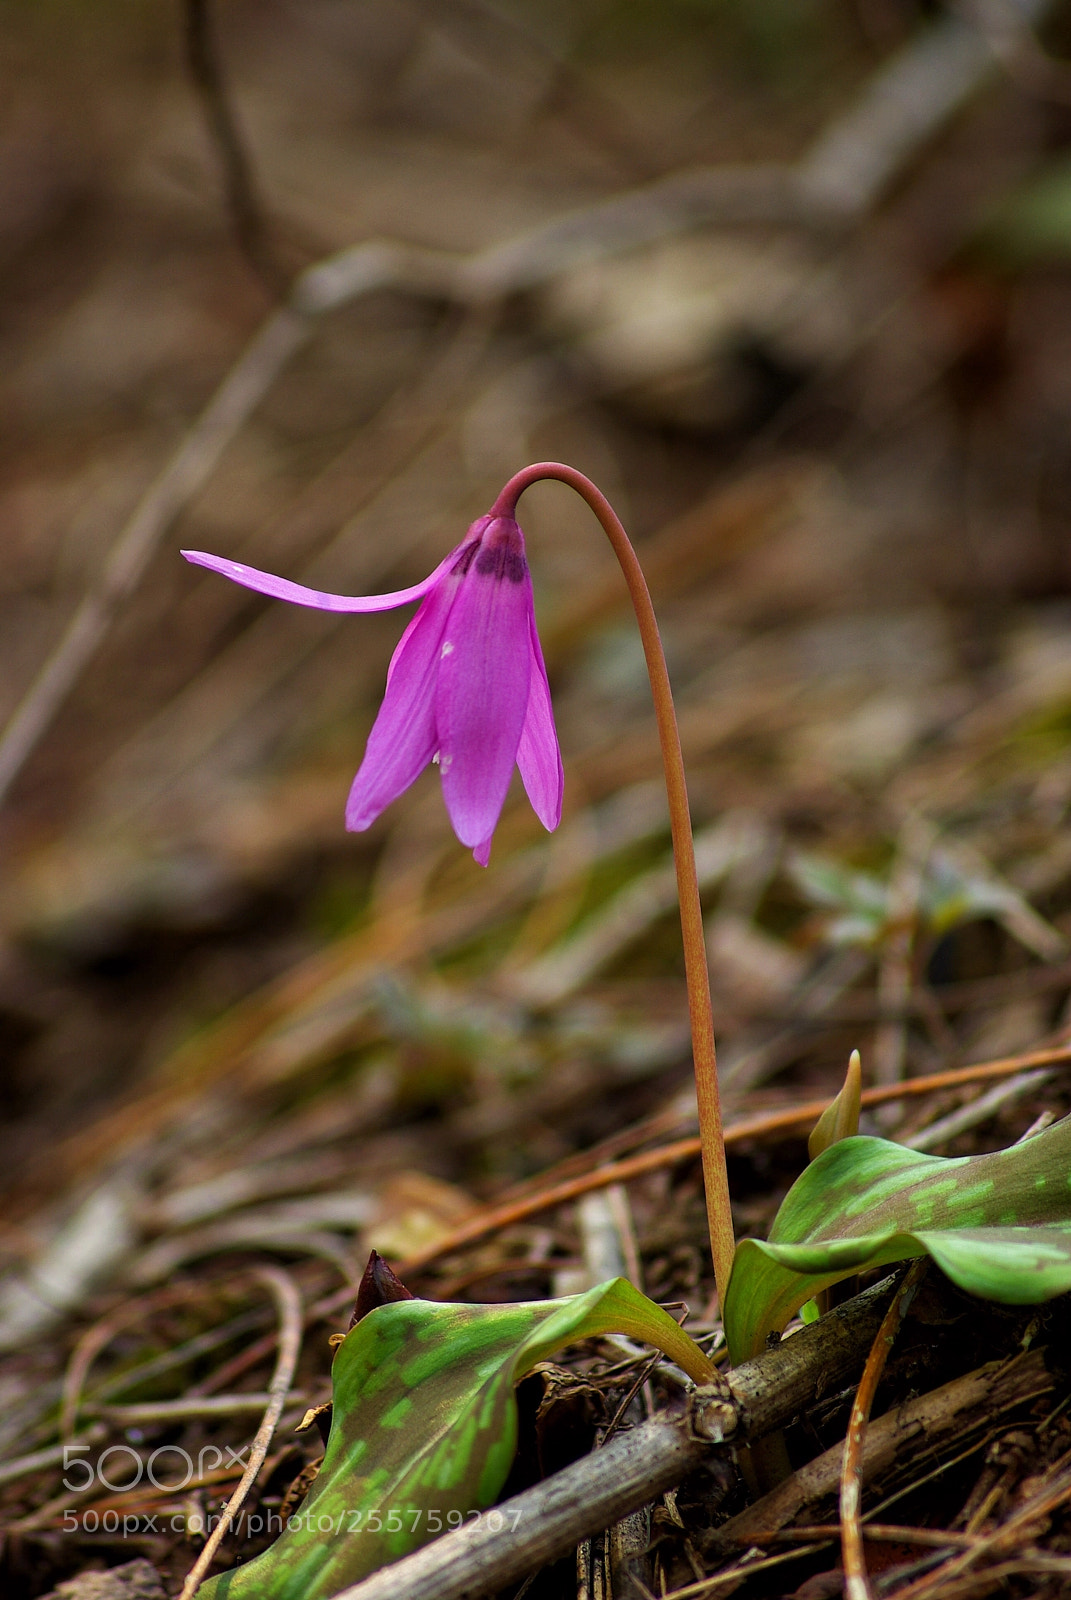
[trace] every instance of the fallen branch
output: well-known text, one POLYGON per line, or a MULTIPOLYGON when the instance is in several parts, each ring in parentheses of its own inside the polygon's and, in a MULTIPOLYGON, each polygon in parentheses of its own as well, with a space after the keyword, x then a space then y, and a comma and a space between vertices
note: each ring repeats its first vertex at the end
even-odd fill
POLYGON ((227 204, 237 243, 253 270, 276 299, 286 288, 286 277, 271 248, 250 161, 234 113, 219 55, 209 0, 185 0, 186 57, 190 74, 203 106, 207 127, 219 155, 227 204))
MULTIPOLYGON (((1001 1415, 1036 1398, 1054 1386, 1041 1352, 1030 1352, 1009 1362, 992 1362, 882 1416, 868 1427, 860 1465, 861 1481, 867 1483, 909 1457, 915 1440, 928 1455, 973 1431, 982 1431, 1001 1415)), ((715 1537, 718 1548, 748 1546, 787 1526, 809 1506, 837 1495, 841 1477, 844 1445, 842 1441, 810 1462, 788 1480, 717 1530, 715 1537)))

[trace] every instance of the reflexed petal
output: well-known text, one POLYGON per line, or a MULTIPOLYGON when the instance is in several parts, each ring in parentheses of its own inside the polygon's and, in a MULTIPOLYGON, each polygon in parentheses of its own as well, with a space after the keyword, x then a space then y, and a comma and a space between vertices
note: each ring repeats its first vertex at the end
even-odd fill
POLYGON ((547 829, 552 831, 558 826, 561 816, 564 779, 562 760, 554 721, 550 692, 534 615, 529 618, 532 660, 528 706, 517 754, 517 763, 526 792, 536 814, 547 829))
POLYGON ((196 551, 181 551, 182 555, 190 562, 220 574, 243 586, 274 598, 309 607, 341 613, 368 613, 392 609, 426 596, 449 569, 462 546, 457 546, 427 578, 407 589, 371 596, 345 596, 314 590, 231 560, 196 551))
POLYGON ((397 796, 407 789, 431 760, 440 744, 436 727, 435 688, 443 637, 458 590, 457 582, 449 579, 440 583, 427 597, 407 629, 393 656, 387 690, 367 743, 364 759, 353 783, 346 808, 346 826, 349 831, 364 831, 397 796))
POLYGON ((436 700, 443 796, 459 841, 473 848, 488 842, 500 815, 514 767, 528 705, 532 666, 529 627, 533 606, 530 575, 522 559, 515 576, 481 572, 474 562, 461 582, 443 641, 436 700))

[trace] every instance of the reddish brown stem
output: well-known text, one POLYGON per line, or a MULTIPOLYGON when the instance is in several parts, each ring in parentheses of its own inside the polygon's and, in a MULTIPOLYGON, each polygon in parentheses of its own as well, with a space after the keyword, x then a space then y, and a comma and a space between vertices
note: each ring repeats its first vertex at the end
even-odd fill
POLYGON ((650 680, 665 775, 681 920, 708 1220, 716 1286, 720 1305, 724 1304, 735 1251, 717 1078, 714 1032, 706 949, 683 759, 667 666, 649 590, 633 546, 604 494, 578 470, 559 463, 543 462, 526 467, 509 481, 491 509, 492 516, 513 516, 521 493, 533 483, 549 479, 566 483, 587 502, 602 526, 619 561, 635 611, 650 680))

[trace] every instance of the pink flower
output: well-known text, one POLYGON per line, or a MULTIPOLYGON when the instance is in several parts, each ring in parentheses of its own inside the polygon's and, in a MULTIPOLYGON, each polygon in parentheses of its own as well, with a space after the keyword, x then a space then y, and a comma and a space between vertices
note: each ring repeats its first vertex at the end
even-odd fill
POLYGON ((512 517, 487 515, 472 523, 467 538, 426 579, 410 588, 377 596, 351 597, 319 592, 219 557, 191 551, 182 552, 186 559, 269 596, 318 609, 346 612, 378 612, 421 600, 395 651, 388 670, 386 691, 346 805, 346 827, 352 831, 364 831, 433 759, 439 762, 445 804, 457 837, 485 865, 515 764, 535 812, 548 830, 554 830, 561 816, 563 772, 545 667, 536 628, 531 583, 521 528, 512 517))

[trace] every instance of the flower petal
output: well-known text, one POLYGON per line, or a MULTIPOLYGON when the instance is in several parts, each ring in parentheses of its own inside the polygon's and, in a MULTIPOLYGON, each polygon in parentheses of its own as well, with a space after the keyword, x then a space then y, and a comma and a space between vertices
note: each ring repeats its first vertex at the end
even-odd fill
POLYGON ((181 551, 187 561, 218 573, 245 587, 275 598, 301 605, 334 612, 367 613, 392 609, 427 595, 449 569, 464 546, 458 546, 421 582, 406 589, 373 596, 345 596, 314 590, 231 560, 196 551, 181 551))
POLYGON ((538 818, 550 832, 557 828, 561 818, 564 778, 563 768, 546 671, 533 613, 530 619, 530 633, 532 662, 528 706, 517 754, 517 763, 527 795, 538 818))
POLYGON ((407 628, 392 658, 385 695, 368 740, 364 758, 352 785, 346 808, 346 826, 349 831, 364 831, 393 800, 410 786, 431 760, 440 743, 436 726, 435 691, 442 641, 458 591, 458 581, 445 578, 430 592, 407 628))
POLYGON ((510 782, 528 706, 532 665, 528 622, 533 613, 531 582, 524 556, 509 550, 507 561, 496 560, 502 549, 483 547, 464 573, 443 640, 436 701, 444 800, 458 839, 472 848, 486 844, 495 828, 510 782))
POLYGON ((477 864, 483 867, 488 865, 492 841, 490 836, 481 844, 476 846, 473 850, 473 857, 477 864))
MULTIPOLYGON (((467 568, 465 560, 466 554, 470 561, 480 540, 471 537, 461 545, 456 547, 432 575, 441 574, 452 565, 460 567, 457 575, 451 580, 451 593, 455 594, 467 568)), ((387 682, 388 687, 397 665, 403 658, 406 642, 416 627, 421 613, 419 609, 410 620, 388 665, 387 682)), ((470 534, 477 533, 489 518, 483 518, 470 529, 470 534)))

